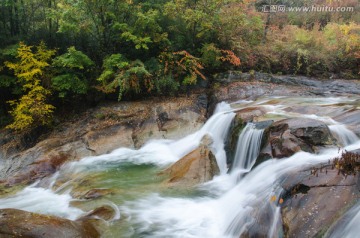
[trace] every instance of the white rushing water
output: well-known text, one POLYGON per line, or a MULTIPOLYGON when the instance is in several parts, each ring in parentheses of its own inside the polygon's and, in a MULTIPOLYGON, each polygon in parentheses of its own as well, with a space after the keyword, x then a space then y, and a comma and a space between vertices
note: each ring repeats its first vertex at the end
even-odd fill
POLYGON ((23 210, 31 212, 39 213, 49 215, 54 215, 72 220, 76 219, 76 218, 85 213, 80 209, 70 206, 70 202, 72 201, 72 197, 67 193, 62 194, 58 194, 54 193, 51 189, 47 189, 39 187, 35 187, 35 184, 26 188, 14 196, 8 198, 0 199, 0 209, 7 208, 14 208, 23 210))
POLYGON ((359 140, 359 139, 354 132, 350 131, 345 125, 340 124, 336 124, 334 125, 330 125, 329 128, 331 131, 334 137, 336 137, 340 143, 344 146, 346 146, 354 143, 359 140))
POLYGON ((255 124, 249 122, 242 131, 238 139, 236 151, 233 164, 233 169, 243 169, 247 170, 251 168, 255 162, 260 150, 262 136, 264 131, 263 129, 257 129, 255 124))
POLYGON ((272 219, 269 224, 264 224, 268 230, 274 232, 276 228, 271 229, 272 222, 276 223, 279 212, 275 202, 271 202, 271 196, 279 196, 281 191, 278 181, 282 176, 300 169, 328 161, 328 159, 338 155, 338 149, 325 150, 321 155, 315 155, 303 152, 298 153, 287 159, 266 161, 257 167, 237 184, 222 195, 216 198, 209 197, 195 198, 172 198, 155 195, 133 202, 128 203, 123 209, 126 213, 130 214, 139 228, 138 233, 146 233, 148 237, 227 237, 238 237, 251 226, 260 225, 258 222, 260 211, 268 210, 272 219))
POLYGON ((229 105, 225 103, 220 103, 217 107, 214 114, 205 124, 200 130, 182 139, 176 141, 166 140, 158 140, 150 141, 138 150, 124 148, 120 148, 108 154, 97 156, 86 157, 79 161, 69 163, 64 165, 49 181, 50 186, 46 188, 39 187, 38 182, 26 188, 22 191, 11 197, 0 200, 0 208, 14 208, 45 214, 51 214, 73 220, 86 213, 81 210, 70 206, 70 202, 74 199, 69 195, 68 181, 54 191, 52 188, 59 176, 75 177, 79 174, 94 171, 105 171, 110 168, 118 165, 122 163, 130 163, 138 165, 145 164, 151 164, 163 167, 173 163, 196 148, 199 144, 204 135, 210 135, 213 140, 211 145, 211 149, 215 155, 222 175, 227 172, 226 155, 224 148, 224 140, 225 140, 232 121, 235 115, 229 105))
MULTIPOLYGON (((199 187, 200 192, 206 192, 201 196, 167 196, 150 191, 139 199, 129 200, 116 207, 112 202, 108 203, 116 212, 115 220, 121 217, 132 227, 132 237, 149 237, 160 238, 164 237, 185 238, 237 238, 253 227, 269 237, 280 237, 282 233, 281 209, 273 197, 279 198, 282 192, 281 179, 285 176, 310 167, 317 165, 337 156, 341 153, 337 148, 325 149, 317 154, 312 154, 300 152, 288 158, 277 160, 268 160, 253 168, 259 153, 264 130, 256 128, 256 123, 248 123, 239 135, 232 170, 228 171, 224 146, 230 126, 235 114, 229 104, 220 102, 213 115, 200 130, 179 140, 156 140, 150 141, 138 150, 120 148, 108 154, 83 158, 82 160, 65 164, 48 182, 48 187, 44 188, 37 183, 26 188, 12 197, 0 199, 0 208, 16 208, 39 213, 51 214, 74 220, 87 212, 69 205, 74 199, 69 195, 72 188, 69 184, 79 174, 83 176, 100 171, 106 171, 125 163, 130 163, 134 165, 154 165, 161 169, 175 162, 199 146, 202 138, 206 135, 210 135, 213 141, 211 149, 215 156, 221 173, 211 181, 199 187), (70 179, 55 190, 53 188, 60 178, 70 179), (267 221, 261 217, 266 213, 267 221)), ((337 123, 329 117, 320 117, 329 124, 332 132, 343 144, 346 150, 360 149, 360 142, 358 137, 344 125, 337 123)), ((359 234, 360 205, 351 210, 349 221, 343 233, 333 233, 331 237, 357 237, 353 234, 359 234)), ((260 105, 267 108, 275 115, 286 115, 283 109, 287 106, 280 105, 260 105)), ((249 106, 267 103, 270 99, 263 99, 259 102, 247 101, 239 101, 235 103, 249 106)), ((324 99, 319 100, 319 105, 328 105, 324 99)), ((341 99, 333 98, 334 103, 338 103, 341 99)), ((301 115, 308 118, 313 115, 301 115)))
POLYGON ((342 219, 341 224, 341 228, 331 232, 330 234, 326 234, 325 237, 330 238, 340 238, 338 237, 345 238, 350 238, 359 237, 360 231, 360 203, 359 203, 354 206, 346 213, 342 219))

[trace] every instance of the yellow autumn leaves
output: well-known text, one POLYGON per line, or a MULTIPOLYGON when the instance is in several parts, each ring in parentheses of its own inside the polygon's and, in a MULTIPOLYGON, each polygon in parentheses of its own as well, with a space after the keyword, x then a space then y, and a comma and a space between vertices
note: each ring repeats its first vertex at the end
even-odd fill
POLYGON ((5 62, 5 66, 14 71, 14 74, 17 78, 18 83, 22 86, 23 96, 18 100, 12 100, 8 102, 13 108, 10 112, 14 119, 13 123, 9 124, 6 128, 22 131, 30 128, 34 125, 47 125, 51 120, 52 114, 55 108, 54 106, 46 103, 47 96, 51 93, 41 85, 44 69, 49 66, 48 62, 55 53, 55 50, 48 50, 43 42, 37 46, 35 52, 33 51, 32 46, 28 46, 21 42, 17 51, 17 57, 19 61, 15 63, 5 62))

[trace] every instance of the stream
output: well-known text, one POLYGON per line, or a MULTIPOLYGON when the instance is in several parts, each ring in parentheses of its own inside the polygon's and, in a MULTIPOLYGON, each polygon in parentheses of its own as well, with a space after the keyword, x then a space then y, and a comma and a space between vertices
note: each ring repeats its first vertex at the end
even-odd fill
MULTIPOLYGON (((0 199, 0 208, 15 208, 38 213, 58 216, 74 220, 101 206, 109 206, 115 211, 113 219, 103 224, 102 237, 160 237, 199 238, 239 237, 251 227, 256 226, 267 231, 268 237, 283 237, 283 230, 279 204, 271 201, 273 197, 278 197, 282 194, 281 179, 284 175, 325 163, 330 159, 340 155, 341 151, 335 147, 325 148, 316 154, 299 152, 288 158, 268 160, 254 167, 260 148, 264 130, 256 128, 255 124, 249 122, 239 135, 234 159, 231 169, 228 168, 225 147, 227 137, 237 110, 253 107, 262 107, 267 113, 256 120, 260 121, 299 117, 316 119, 325 122, 329 127, 333 135, 342 145, 344 150, 360 149, 360 140, 351 129, 352 125, 342 124, 334 119, 344 111, 360 107, 360 98, 352 97, 317 98, 311 97, 266 97, 251 101, 240 101, 229 103, 223 102, 218 104, 213 114, 199 131, 178 140, 151 140, 138 150, 120 148, 108 154, 84 158, 78 161, 67 163, 53 176, 34 183, 11 197, 0 199), (176 189, 165 186, 165 178, 159 173, 196 148, 205 134, 210 135, 213 140, 211 150, 215 156, 220 172, 214 179, 193 189, 176 189), (99 199, 86 199, 80 196, 91 189, 108 189, 109 193, 99 199), (262 220, 265 211, 266 223, 262 220)), ((358 201, 343 217, 346 221, 346 227, 332 229, 326 236, 330 237, 352 237, 360 232, 360 205, 358 201)))

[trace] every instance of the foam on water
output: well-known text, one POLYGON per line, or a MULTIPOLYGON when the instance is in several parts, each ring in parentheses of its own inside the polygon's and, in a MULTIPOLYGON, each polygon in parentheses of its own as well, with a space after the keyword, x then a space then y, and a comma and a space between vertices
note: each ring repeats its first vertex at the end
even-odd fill
POLYGON ((336 124, 334 125, 330 125, 329 128, 334 136, 337 138, 340 143, 344 146, 350 145, 354 143, 359 140, 359 139, 354 132, 350 131, 345 125, 340 124, 336 124))
MULTIPOLYGON (((38 183, 28 187, 11 197, 0 199, 0 208, 15 208, 39 213, 56 215, 74 220, 86 212, 69 205, 73 199, 65 189, 70 189, 66 183, 54 192, 52 188, 59 178, 72 178, 78 174, 86 175, 95 171, 105 171, 109 168, 118 166, 124 163, 131 163, 136 165, 150 164, 163 168, 175 162, 196 148, 207 133, 214 140, 210 148, 215 155, 221 173, 211 181, 201 186, 206 195, 190 197, 178 197, 162 196, 149 191, 146 196, 134 201, 129 201, 120 206, 110 203, 116 213, 115 220, 120 218, 120 213, 132 227, 136 236, 141 237, 164 237, 199 238, 240 237, 248 228, 257 224, 261 212, 266 211, 269 218, 268 224, 264 225, 269 237, 276 237, 282 230, 280 210, 276 202, 271 201, 273 196, 278 197, 282 193, 281 178, 286 175, 325 162, 339 155, 338 149, 327 149, 315 155, 303 152, 298 153, 286 159, 276 160, 268 160, 252 169, 259 152, 263 131, 255 128, 254 124, 249 123, 239 136, 233 169, 228 173, 224 143, 237 109, 232 109, 228 103, 220 103, 215 110, 213 115, 200 130, 179 140, 152 140, 138 150, 120 148, 108 154, 83 158, 82 160, 66 164, 47 182, 47 188, 42 188, 38 183), (239 174, 247 174, 239 179, 239 174)), ((322 120, 331 125, 330 129, 343 141, 346 150, 360 149, 360 141, 344 126, 326 117, 322 117, 311 115, 299 115, 303 117, 311 117, 322 120)), ((356 206, 351 213, 354 219, 350 219, 341 237, 351 237, 354 233, 359 234, 358 225, 360 210, 356 206)), ((286 103, 297 103, 298 99, 278 105, 263 105, 270 111, 286 116, 286 112, 282 111, 286 103)), ((329 101, 320 98, 317 103, 323 105, 333 104, 346 100, 334 98, 329 101)), ((247 107, 252 103, 256 104, 268 102, 272 99, 263 99, 257 102, 237 102, 247 107)))
POLYGON ((58 194, 54 193, 51 189, 47 189, 39 187, 33 185, 26 188, 15 195, 4 199, 0 199, 0 208, 14 208, 37 213, 52 215, 54 215, 72 220, 74 220, 85 213, 81 210, 70 206, 70 202, 72 201, 72 197, 68 193, 62 194, 58 194))
MULTIPOLYGON (((161 197, 158 195, 153 195, 135 202, 128 203, 124 209, 132 218, 134 223, 138 229, 137 234, 146 233, 148 237, 238 237, 245 231, 247 227, 255 223, 257 219, 255 211, 265 206, 273 210, 273 221, 277 224, 276 220, 277 210, 276 204, 271 202, 271 196, 278 195, 281 191, 278 182, 279 178, 288 173, 323 162, 327 162, 329 158, 339 155, 337 149, 325 150, 321 155, 314 155, 303 152, 298 153, 287 159, 266 161, 260 165, 245 177, 236 185, 219 197, 214 198, 210 197, 200 198, 175 198, 161 197)), ((269 230, 276 231, 276 226, 270 223, 269 230)), ((223 175, 224 180, 231 179, 231 176, 223 175)), ((225 181, 218 180, 221 184, 225 181)))

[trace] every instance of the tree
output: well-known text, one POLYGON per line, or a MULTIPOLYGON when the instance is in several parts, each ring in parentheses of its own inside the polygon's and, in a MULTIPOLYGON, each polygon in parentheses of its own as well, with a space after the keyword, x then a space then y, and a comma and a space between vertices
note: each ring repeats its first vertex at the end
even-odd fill
POLYGON ((52 115, 55 108, 51 105, 46 103, 47 96, 51 93, 41 85, 42 79, 46 77, 45 70, 49 65, 49 61, 56 51, 47 49, 44 42, 37 46, 35 52, 32 50, 33 46, 28 46, 21 42, 18 49, 17 54, 18 61, 14 63, 10 62, 6 62, 5 65, 10 69, 14 71, 14 75, 16 76, 18 81, 22 86, 23 94, 19 100, 14 100, 8 101, 13 108, 10 112, 14 121, 6 127, 12 129, 21 131, 29 129, 35 126, 50 124, 52 115))
POLYGON ((97 80, 101 82, 101 86, 97 87, 101 90, 107 93, 113 92, 119 87, 118 101, 122 99, 124 93, 133 92, 136 94, 138 94, 144 90, 150 92, 153 88, 153 84, 151 80, 151 75, 140 60, 131 61, 127 61, 121 54, 113 54, 105 59, 103 66, 104 71, 97 80))
POLYGON ((69 95, 86 94, 89 86, 86 76, 87 76, 87 72, 95 63, 86 55, 80 51, 76 50, 74 46, 68 48, 68 52, 55 58, 52 65, 55 67, 58 75, 51 79, 51 84, 54 89, 59 92, 59 97, 62 98, 68 97, 69 95))

